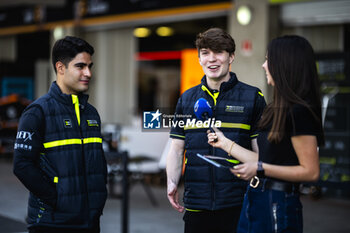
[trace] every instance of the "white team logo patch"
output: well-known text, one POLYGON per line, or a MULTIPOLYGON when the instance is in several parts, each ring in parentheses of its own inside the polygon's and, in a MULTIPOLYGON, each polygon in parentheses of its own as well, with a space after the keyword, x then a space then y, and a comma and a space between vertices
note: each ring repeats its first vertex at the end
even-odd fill
POLYGON ((29 145, 25 143, 24 142, 30 143, 28 142, 33 140, 32 139, 34 132, 20 131, 18 131, 16 137, 17 140, 23 140, 23 142, 24 143, 15 143, 14 145, 14 149, 17 149, 30 150, 28 151, 32 150, 32 145, 29 145))
POLYGON ((25 143, 28 140, 30 140, 31 142, 32 138, 33 134, 34 136, 34 132, 20 131, 18 131, 16 137, 16 139, 20 139, 24 140, 25 143))

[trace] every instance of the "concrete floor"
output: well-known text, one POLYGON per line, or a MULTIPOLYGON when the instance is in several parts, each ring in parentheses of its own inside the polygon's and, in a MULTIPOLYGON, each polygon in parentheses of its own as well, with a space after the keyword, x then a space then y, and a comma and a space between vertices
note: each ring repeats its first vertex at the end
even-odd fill
MULTIPOLYGON (((151 189, 157 200, 158 206, 154 207, 148 198, 141 184, 136 184, 131 187, 130 194, 129 229, 129 233, 153 233, 157 232, 166 233, 183 233, 183 226, 182 215, 173 210, 167 200, 165 187, 152 187, 151 189)), ((350 233, 350 200, 335 198, 323 198, 316 201, 311 199, 307 196, 303 196, 302 200, 304 208, 304 233, 350 233)), ((22 232, 26 232, 25 222, 27 199, 28 193, 25 189, 12 173, 12 162, 0 160, 0 233, 22 232)), ((118 199, 109 198, 104 209, 104 214, 101 219, 101 233, 117 233, 121 232, 121 201, 118 199)))

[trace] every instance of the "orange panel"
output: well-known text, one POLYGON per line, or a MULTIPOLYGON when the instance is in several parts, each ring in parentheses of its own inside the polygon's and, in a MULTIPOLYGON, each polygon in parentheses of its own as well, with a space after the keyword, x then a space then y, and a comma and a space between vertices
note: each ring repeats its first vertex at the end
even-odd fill
POLYGON ((188 89, 199 84, 202 77, 203 77, 204 73, 201 66, 200 67, 197 49, 184 49, 186 50, 182 50, 181 57, 181 75, 180 94, 181 94, 188 89))

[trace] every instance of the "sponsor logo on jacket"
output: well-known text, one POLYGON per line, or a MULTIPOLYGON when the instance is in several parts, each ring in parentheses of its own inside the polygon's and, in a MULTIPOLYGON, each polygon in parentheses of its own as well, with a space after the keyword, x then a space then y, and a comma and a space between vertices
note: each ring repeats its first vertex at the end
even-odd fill
POLYGON ((31 142, 32 138, 33 134, 34 136, 34 132, 20 131, 18 131, 16 137, 16 139, 20 139, 24 141, 25 143, 28 140, 30 140, 31 142))
POLYGON ((94 127, 98 127, 99 125, 97 121, 98 120, 87 120, 88 126, 94 127))
POLYGON ((244 106, 234 106, 226 105, 225 111, 228 112, 243 113, 244 113, 244 106))
POLYGON ((65 119, 63 120, 64 122, 64 127, 67 128, 72 128, 72 123, 70 119, 65 119))

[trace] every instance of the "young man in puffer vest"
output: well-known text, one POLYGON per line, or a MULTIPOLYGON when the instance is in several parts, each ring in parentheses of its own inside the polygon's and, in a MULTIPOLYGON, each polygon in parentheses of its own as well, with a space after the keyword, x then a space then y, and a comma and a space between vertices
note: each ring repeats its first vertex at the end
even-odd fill
POLYGON ((73 233, 83 232, 88 233, 100 233, 100 220, 107 196, 106 182, 107 172, 106 163, 102 148, 101 121, 97 110, 87 102, 89 96, 83 93, 88 90, 92 76, 91 69, 93 64, 91 59, 95 49, 84 40, 76 37, 68 36, 57 41, 52 49, 52 61, 56 76, 56 80, 52 84, 48 93, 39 98, 26 108, 21 117, 14 147, 14 173, 29 191, 27 224, 30 233, 54 233, 58 232, 73 233))
POLYGON ((237 79, 236 74, 230 71, 230 67, 235 57, 235 42, 229 34, 220 28, 212 28, 197 35, 196 45, 198 52, 199 62, 205 74, 202 78, 200 84, 184 92, 178 101, 175 113, 175 126, 171 129, 170 136, 172 140, 167 160, 168 198, 173 208, 180 212, 184 212, 185 233, 235 233, 240 214, 247 183, 232 174, 229 169, 218 168, 199 158, 197 154, 215 156, 227 161, 226 165, 232 167, 240 162, 231 157, 223 150, 211 147, 207 142, 207 127, 203 124, 193 124, 186 127, 186 122, 193 122, 199 120, 195 115, 194 106, 197 100, 204 98, 211 107, 213 120, 220 123, 220 129, 227 137, 248 149, 257 149, 257 124, 266 104, 263 95, 259 89, 241 82, 237 79), (183 166, 185 160, 184 173, 184 207, 179 201, 178 186, 183 166), (179 124, 182 120, 183 124, 179 124))

